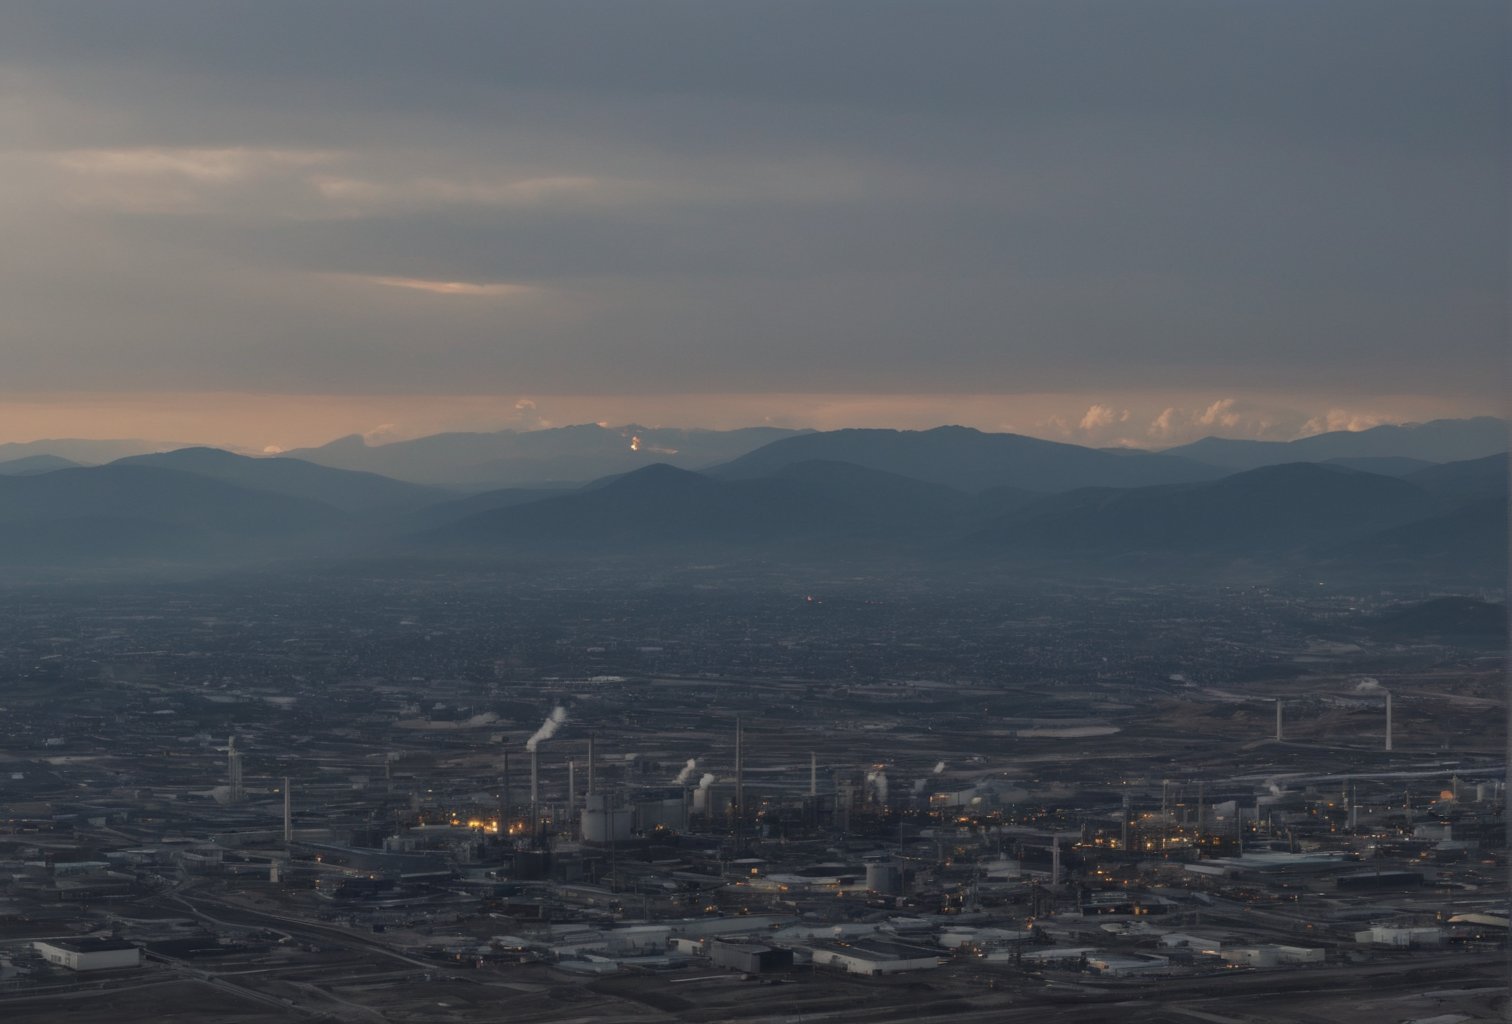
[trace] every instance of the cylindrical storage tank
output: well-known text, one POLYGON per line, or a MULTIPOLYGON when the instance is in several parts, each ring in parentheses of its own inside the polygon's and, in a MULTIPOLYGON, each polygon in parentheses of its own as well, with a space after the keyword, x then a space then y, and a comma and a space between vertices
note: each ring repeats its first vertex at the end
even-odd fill
POLYGON ((628 841, 632 834, 632 815, 630 809, 615 809, 606 811, 583 811, 581 821, 581 829, 582 839, 587 843, 606 844, 612 841, 628 841))
POLYGON ((629 840, 632 835, 632 809, 613 807, 608 797, 603 794, 595 794, 587 798, 587 806, 581 813, 581 835, 584 842, 602 844, 629 840))

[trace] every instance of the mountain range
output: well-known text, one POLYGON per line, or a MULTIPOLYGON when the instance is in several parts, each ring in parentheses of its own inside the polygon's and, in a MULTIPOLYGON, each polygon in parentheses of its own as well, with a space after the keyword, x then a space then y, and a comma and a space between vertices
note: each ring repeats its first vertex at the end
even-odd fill
POLYGON ((972 492, 999 486, 1011 486, 1032 491, 1053 492, 1088 486, 1120 487, 1211 480, 1223 474, 1221 469, 1178 456, 1100 450, 1013 434, 992 434, 956 425, 921 431, 850 429, 801 435, 778 440, 709 471, 716 478, 734 480, 766 477, 794 463, 816 461, 844 462, 972 492))
POLYGON ((725 461, 798 431, 760 426, 724 431, 585 424, 530 431, 505 430, 491 433, 446 433, 410 440, 371 445, 359 434, 341 438, 319 447, 291 450, 284 455, 328 467, 372 472, 417 483, 473 490, 511 486, 536 486, 587 481, 657 463, 696 468, 725 461))
POLYGON ((1480 417, 1458 420, 1436 420, 1420 424, 1384 425, 1358 431, 1333 431, 1285 442, 1230 439, 1211 437, 1165 450, 1163 454, 1182 457, 1232 471, 1295 462, 1372 459, 1409 459, 1435 463, 1468 460, 1507 452, 1509 446, 1508 421, 1493 417, 1480 417))
POLYGON ((450 491, 413 484, 372 473, 330 468, 291 457, 255 458, 207 447, 191 447, 168 452, 132 456, 114 462, 115 466, 148 466, 177 470, 259 491, 318 502, 352 513, 381 513, 416 509, 453 496, 450 491))
MULTIPOLYGON (((129 456, 103 466, 78 467, 34 453, 10 474, 0 465, 0 564, 77 565, 164 561, 230 563, 295 555, 511 558, 519 555, 679 557, 697 552, 815 560, 891 557, 1127 571, 1163 564, 1203 567, 1242 565, 1280 572, 1323 566, 1349 571, 1501 581, 1506 569, 1507 459, 1501 454, 1437 464, 1423 458, 1378 449, 1393 433, 1370 441, 1377 454, 1338 455, 1332 443, 1315 452, 1328 458, 1229 471, 1186 455, 1115 452, 949 426, 927 431, 852 430, 788 433, 699 471, 655 461, 577 485, 502 488, 470 493, 292 458, 255 458, 203 447, 129 456)), ((538 451, 576 458, 569 434, 558 433, 538 451)), ((643 448, 668 436, 646 431, 633 454, 638 463, 643 448)), ((582 433, 591 446, 604 443, 606 430, 596 427, 582 433)), ((741 444, 727 432, 705 452, 741 444)), ((419 458, 425 446, 413 441, 404 458, 419 458)), ((454 451, 444 434, 431 445, 454 451)))

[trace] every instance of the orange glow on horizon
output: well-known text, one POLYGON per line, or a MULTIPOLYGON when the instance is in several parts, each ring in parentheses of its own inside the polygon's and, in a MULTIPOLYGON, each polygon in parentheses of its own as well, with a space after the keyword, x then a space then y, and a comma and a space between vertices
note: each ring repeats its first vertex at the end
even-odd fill
MULTIPOLYGON (((723 429, 762 425, 827 430, 851 427, 921 429, 950 424, 1087 443, 1061 430, 1067 424, 1073 426, 1091 402, 1114 398, 1066 393, 950 395, 946 394, 708 393, 623 395, 533 394, 285 394, 224 390, 117 393, 83 392, 0 394, 0 443, 55 438, 136 438, 171 444, 207 444, 261 454, 317 445, 358 433, 374 445, 448 431, 522 430, 585 423, 723 429)), ((1496 412, 1428 396, 1387 396, 1371 400, 1373 407, 1391 410, 1391 420, 1413 421, 1496 412)), ((1183 400, 1182 395, 1123 395, 1118 404, 1144 403, 1150 408, 1183 400)), ((1292 407, 1310 407, 1307 396, 1274 396, 1292 407)), ((1155 447, 1184 440, 1173 437, 1164 442, 1140 438, 1155 447)), ((1316 398, 1318 408, 1336 404, 1333 397, 1316 398)), ((1201 397, 1185 396, 1195 408, 1201 397)))

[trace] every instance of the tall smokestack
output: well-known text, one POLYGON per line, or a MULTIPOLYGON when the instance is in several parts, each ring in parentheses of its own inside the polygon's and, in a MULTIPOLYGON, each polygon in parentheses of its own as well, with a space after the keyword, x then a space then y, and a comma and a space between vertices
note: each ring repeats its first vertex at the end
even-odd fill
POLYGON ((1385 701, 1386 722, 1385 723, 1385 751, 1389 752, 1393 750, 1393 734, 1392 730, 1393 726, 1392 713, 1392 694, 1387 690, 1385 701))
POLYGON ((1162 797, 1160 831, 1160 849, 1165 851, 1167 844, 1167 839, 1169 832, 1169 778, 1162 781, 1162 797))
POLYGON ((809 797, 817 797, 817 754, 811 751, 810 760, 810 774, 809 797))
POLYGON ((530 751, 531 758, 530 767, 530 810, 532 831, 533 835, 538 828, 539 816, 539 751, 533 747, 530 751))
POLYGON ((736 828, 737 842, 740 837, 744 819, 743 762, 743 728, 741 718, 737 716, 736 721, 736 737, 735 758, 736 780, 734 806, 736 821, 736 828))
POLYGON ((508 821, 512 814, 512 779, 508 752, 506 749, 503 754, 503 770, 500 813, 500 835, 508 835, 508 821))
POLYGON ((292 843, 293 838, 291 793, 289 777, 283 777, 283 840, 286 845, 292 843))
POLYGON ((1060 868, 1061 862, 1060 839, 1059 833, 1052 833, 1052 872, 1051 883, 1052 887, 1060 885, 1060 868))
POLYGON ((1277 697, 1275 712, 1275 740, 1279 742, 1283 740, 1283 709, 1284 705, 1281 699, 1277 697))
POLYGON ((568 765, 567 810, 567 822, 570 829, 575 819, 577 806, 576 801, 576 777, 575 760, 569 758, 568 765))
POLYGON ((588 740, 587 755, 588 762, 587 769, 587 794, 592 797, 596 792, 596 772, 595 739, 594 734, 590 733, 588 740))
POLYGON ((228 802, 234 803, 239 802, 243 796, 242 763, 242 755, 236 748, 235 736, 228 737, 228 802))
POLYGON ((1121 836, 1120 845, 1122 850, 1127 851, 1129 847, 1130 836, 1129 831, 1131 808, 1131 794, 1126 790, 1123 794, 1123 808, 1121 826, 1121 836))

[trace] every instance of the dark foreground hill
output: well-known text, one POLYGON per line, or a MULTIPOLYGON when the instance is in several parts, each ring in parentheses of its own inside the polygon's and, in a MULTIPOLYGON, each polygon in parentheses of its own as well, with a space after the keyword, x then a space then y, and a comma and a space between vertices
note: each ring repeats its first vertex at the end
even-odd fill
POLYGON ((218 560, 260 556, 287 550, 288 545, 341 525, 345 518, 337 509, 316 502, 254 490, 184 472, 152 466, 116 464, 17 477, 0 477, 0 563, 24 565, 81 565, 104 560, 218 560))
POLYGON ((1477 459, 1441 464, 1415 471, 1404 478, 1447 500, 1458 501, 1501 497, 1504 501, 1508 495, 1509 461, 1506 452, 1477 459))
POLYGON ((1503 497, 1479 499, 1344 543, 1323 553, 1329 561, 1370 570, 1376 574, 1447 574, 1480 581, 1492 586, 1506 584, 1508 563, 1508 502, 1503 497))
POLYGON ((1475 597, 1448 596, 1390 609, 1369 622, 1369 629, 1383 636, 1398 639, 1442 637, 1457 639, 1480 639, 1504 647, 1508 637, 1508 611, 1506 603, 1488 602, 1475 597))
POLYGON ((956 524, 971 512, 972 498, 948 488, 852 465, 828 463, 799 463, 761 480, 724 480, 659 464, 600 484, 528 504, 490 510, 424 536, 425 544, 456 548, 478 545, 493 548, 634 552, 692 546, 763 547, 863 541, 881 545, 911 547, 956 524))
POLYGON ((1253 470, 1208 483, 1125 489, 1087 489, 1045 498, 1008 515, 966 539, 977 548, 1039 556, 1077 556, 1147 554, 1257 556, 1310 551, 1423 518, 1437 510, 1433 498, 1421 488, 1400 480, 1331 466, 1302 463, 1253 470))
POLYGON ((1484 576, 1506 544, 1486 527, 1498 513, 1505 518, 1505 501, 1454 504, 1409 481, 1327 465, 1299 464, 1264 468, 1209 482, 1133 488, 1089 488, 1050 496, 995 489, 978 495, 845 463, 814 461, 783 466, 769 477, 730 480, 660 465, 533 503, 488 510, 426 533, 415 541, 421 548, 485 553, 548 552, 567 555, 664 555, 718 548, 724 552, 823 559, 838 555, 988 561, 1077 571, 1167 565, 1193 572, 1240 563, 1281 573, 1322 565, 1345 571, 1484 576))

